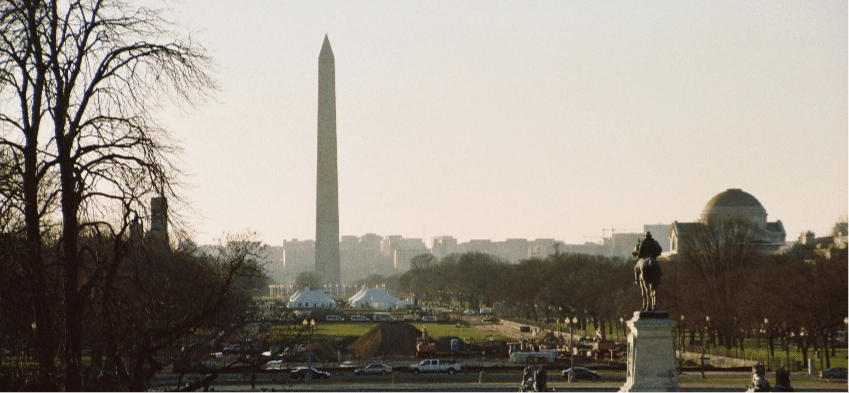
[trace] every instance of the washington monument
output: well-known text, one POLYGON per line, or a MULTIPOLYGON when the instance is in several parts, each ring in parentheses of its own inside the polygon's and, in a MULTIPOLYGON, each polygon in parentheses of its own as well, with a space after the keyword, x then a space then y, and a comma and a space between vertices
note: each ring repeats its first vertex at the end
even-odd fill
POLYGON ((335 63, 328 37, 326 35, 319 56, 318 84, 317 159, 316 227, 315 258, 315 270, 324 285, 341 285, 341 276, 339 242, 338 176, 337 163, 336 113, 335 92, 335 63))

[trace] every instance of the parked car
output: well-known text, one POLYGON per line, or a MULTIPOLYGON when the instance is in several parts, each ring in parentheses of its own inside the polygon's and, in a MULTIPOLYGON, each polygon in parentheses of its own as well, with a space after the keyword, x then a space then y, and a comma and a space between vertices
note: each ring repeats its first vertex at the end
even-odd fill
POLYGON ((358 322, 365 322, 369 321, 369 318, 367 316, 361 315, 352 315, 350 318, 351 321, 358 322))
POLYGON ((286 366, 283 360, 272 360, 261 366, 262 371, 263 370, 285 370, 286 366))
POLYGON ((457 372, 461 371, 462 366, 458 363, 444 363, 439 360, 441 359, 427 359, 422 361, 419 363, 409 365, 409 369, 413 374, 426 373, 433 373, 446 372, 453 375, 457 372))
POLYGON ((820 378, 823 379, 830 378, 834 378, 847 379, 847 368, 830 368, 820 372, 820 378))
POLYGON ((385 364, 370 364, 365 367, 355 369, 354 374, 357 375, 387 375, 393 372, 393 368, 385 364))
MULTIPOLYGON (((598 380, 602 377, 599 373, 583 367, 574 367, 575 375, 575 379, 583 379, 598 380)), ((569 379, 569 374, 572 370, 572 368, 569 368, 562 371, 563 379, 569 379)))
POLYGON ((236 344, 231 344, 224 348, 223 351, 224 354, 239 354, 243 353, 247 350, 246 349, 240 345, 236 344))
POLYGON ((344 318, 338 315, 327 315, 326 317, 326 321, 339 322, 343 322, 344 320, 344 318))
POLYGON ((309 370, 312 370, 312 375, 313 379, 328 379, 332 376, 330 373, 315 369, 315 368, 300 367, 291 371, 290 376, 291 379, 300 379, 302 380, 306 378, 306 375, 309 370))
POLYGON ((437 321, 437 317, 435 316, 424 316, 423 318, 422 316, 422 321, 427 322, 435 322, 437 321))
POLYGON ((208 359, 201 362, 204 367, 210 369, 219 369, 223 367, 224 363, 220 360, 210 359, 208 359))

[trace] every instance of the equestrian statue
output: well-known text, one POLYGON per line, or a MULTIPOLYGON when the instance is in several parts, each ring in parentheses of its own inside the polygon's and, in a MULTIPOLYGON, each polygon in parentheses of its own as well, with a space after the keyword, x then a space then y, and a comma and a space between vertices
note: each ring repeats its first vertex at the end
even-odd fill
POLYGON ((634 269, 635 275, 635 283, 640 285, 642 296, 642 311, 657 310, 656 297, 656 291, 662 275, 660 262, 656 258, 661 254, 662 249, 658 242, 653 238, 650 232, 646 232, 645 239, 638 240, 632 255, 639 258, 634 269))

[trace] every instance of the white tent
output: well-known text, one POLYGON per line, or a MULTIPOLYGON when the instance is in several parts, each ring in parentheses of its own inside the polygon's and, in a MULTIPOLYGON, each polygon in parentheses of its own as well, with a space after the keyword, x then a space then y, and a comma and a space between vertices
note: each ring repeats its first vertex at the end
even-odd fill
POLYGON ((311 290, 307 287, 302 290, 295 293, 290 299, 288 306, 290 308, 332 308, 336 306, 336 302, 320 290, 311 290))
POLYGON ((364 307, 366 306, 377 309, 387 309, 392 307, 400 301, 389 294, 384 290, 380 288, 371 288, 367 289, 363 289, 349 299, 349 305, 356 307, 364 307))

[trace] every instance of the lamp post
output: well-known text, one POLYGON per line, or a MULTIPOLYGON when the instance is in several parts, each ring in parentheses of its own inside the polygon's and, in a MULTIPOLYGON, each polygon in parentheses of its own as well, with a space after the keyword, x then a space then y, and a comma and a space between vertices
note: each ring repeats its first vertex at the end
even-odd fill
POLYGON ((557 319, 558 333, 558 346, 560 343, 559 339, 560 340, 562 339, 562 335, 561 324, 563 321, 562 317, 557 319))
POLYGON ((785 369, 790 370, 789 358, 790 346, 790 333, 788 328, 786 322, 782 322, 782 328, 784 336, 785 364, 785 369))
POLYGON ((708 352, 710 349, 710 345, 713 345, 715 350, 715 344, 714 337, 712 329, 710 316, 706 316, 707 329, 708 337, 708 352))
POLYGON ((577 317, 573 317, 569 325, 570 329, 570 354, 571 362, 569 379, 569 383, 574 383, 576 379, 574 369, 574 350, 573 345, 574 347, 573 338, 574 328, 578 321, 577 317))
POLYGON ((685 350, 684 343, 684 335, 686 334, 686 330, 684 328, 685 317, 683 314, 680 316, 681 322, 678 328, 679 336, 679 374, 682 374, 683 364, 683 355, 685 350))
MULTIPOLYGON (((621 326, 622 335, 620 337, 628 336, 625 328, 625 322, 623 317, 620 317, 619 321, 621 326)), ((619 330, 620 329, 617 329, 617 333, 619 330)))
POLYGON ((771 369, 771 359, 774 355, 773 348, 773 343, 772 331, 769 325, 769 319, 765 317, 764 322, 765 327, 767 330, 767 344, 768 348, 767 355, 767 370, 771 369))
POLYGON ((845 317, 843 323, 844 321, 844 341, 846 341, 846 338, 849 337, 849 317, 845 317))
POLYGON ((315 325, 315 320, 310 318, 309 322, 306 318, 303 320, 303 324, 307 332, 308 338, 308 368, 305 377, 305 381, 307 385, 311 385, 313 383, 312 374, 312 364, 311 341, 311 337, 312 331, 315 325))
MULTIPOLYGON (((702 343, 702 348, 700 362, 701 378, 705 380, 704 366, 705 356, 705 338, 703 334, 702 336, 702 343)), ((708 334, 709 334, 710 316, 706 316, 706 330, 708 330, 708 334)))

